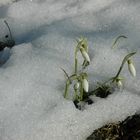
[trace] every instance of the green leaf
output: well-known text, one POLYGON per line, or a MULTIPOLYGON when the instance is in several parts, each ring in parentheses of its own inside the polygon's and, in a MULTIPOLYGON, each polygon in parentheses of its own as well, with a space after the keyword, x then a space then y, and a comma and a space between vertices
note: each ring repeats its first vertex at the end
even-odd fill
POLYGON ((117 42, 122 38, 126 39, 127 37, 123 35, 121 35, 117 37, 114 42, 111 48, 113 48, 111 49, 115 48, 117 42))

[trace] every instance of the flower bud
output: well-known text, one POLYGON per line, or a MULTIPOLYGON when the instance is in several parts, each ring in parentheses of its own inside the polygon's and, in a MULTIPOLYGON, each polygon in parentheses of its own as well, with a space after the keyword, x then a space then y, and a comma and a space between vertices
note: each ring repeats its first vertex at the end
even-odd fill
POLYGON ((84 48, 82 47, 81 46, 80 50, 83 57, 86 61, 90 62, 90 59, 88 54, 84 48))
POLYGON ((130 59, 126 62, 128 62, 128 69, 131 75, 134 77, 136 76, 136 70, 133 63, 131 59, 130 59))
POLYGON ((89 87, 89 83, 88 83, 87 79, 84 78, 82 82, 83 82, 82 85, 83 83, 83 88, 85 92, 88 92, 89 87))
POLYGON ((118 77, 116 80, 117 87, 119 88, 123 87, 122 78, 118 77))
POLYGON ((79 86, 79 82, 78 82, 74 84, 74 90, 78 90, 80 85, 79 86))
POLYGON ((121 80, 119 80, 118 79, 117 84, 118 87, 122 87, 123 85, 121 80))

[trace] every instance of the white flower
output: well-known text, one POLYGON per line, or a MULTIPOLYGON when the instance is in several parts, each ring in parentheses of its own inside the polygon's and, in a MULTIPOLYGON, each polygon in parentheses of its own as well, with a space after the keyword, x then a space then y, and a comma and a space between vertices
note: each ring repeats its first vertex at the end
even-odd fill
POLYGON ((79 85, 80 87, 79 82, 78 82, 74 84, 74 90, 75 90, 79 89, 79 85))
POLYGON ((88 54, 84 48, 82 47, 81 46, 80 50, 83 57, 86 61, 90 62, 90 59, 88 54))
POLYGON ((84 78, 82 82, 84 83, 82 83, 83 85, 83 89, 86 91, 84 92, 88 92, 89 87, 89 83, 88 83, 87 79, 84 78))
POLYGON ((126 62, 128 62, 128 68, 130 73, 134 78, 136 75, 136 70, 133 63, 131 59, 130 59, 126 62))

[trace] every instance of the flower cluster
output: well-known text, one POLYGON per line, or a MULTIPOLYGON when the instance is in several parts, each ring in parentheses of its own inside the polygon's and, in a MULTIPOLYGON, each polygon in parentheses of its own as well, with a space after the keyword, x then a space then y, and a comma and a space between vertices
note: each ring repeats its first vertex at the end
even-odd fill
MULTIPOLYGON (((91 95, 89 93, 89 89, 88 74, 84 71, 86 68, 90 63, 90 58, 88 52, 88 48, 87 39, 85 38, 81 38, 77 40, 77 45, 75 49, 74 64, 74 74, 73 74, 70 76, 62 69, 67 77, 67 79, 65 89, 64 97, 66 98, 68 97, 70 85, 73 85, 74 95, 74 100, 81 101, 83 101, 84 94, 86 94, 91 95), (83 70, 78 70, 78 53, 80 53, 83 58, 82 69, 83 70)), ((128 69, 131 75, 134 77, 136 76, 136 70, 132 60, 131 57, 136 54, 136 52, 132 52, 132 53, 127 54, 124 58, 120 67, 116 75, 105 82, 103 84, 99 85, 100 86, 91 93, 96 93, 102 86, 104 90, 105 85, 109 82, 109 88, 105 88, 106 90, 110 89, 112 83, 116 83, 115 84, 118 88, 122 88, 123 87, 123 83, 124 77, 123 79, 121 75, 120 77, 120 74, 123 68, 125 63, 129 64, 128 65, 128 69)), ((119 36, 113 44, 113 48, 112 46, 113 49, 119 39, 122 38, 128 38, 124 36, 119 36)))
POLYGON ((79 101, 83 100, 83 94, 87 92, 88 92, 89 89, 88 76, 86 72, 84 72, 84 70, 90 63, 90 58, 88 52, 88 50, 87 39, 83 38, 81 38, 77 40, 77 45, 75 49, 75 69, 74 67, 75 71, 74 74, 70 75, 72 76, 68 76, 68 74, 63 70, 67 76, 68 78, 66 83, 64 97, 67 98, 69 91, 69 86, 74 82, 76 82, 73 87, 75 93, 74 100, 79 100, 79 101), (82 71, 79 71, 78 68, 78 53, 80 52, 83 58, 82 71))

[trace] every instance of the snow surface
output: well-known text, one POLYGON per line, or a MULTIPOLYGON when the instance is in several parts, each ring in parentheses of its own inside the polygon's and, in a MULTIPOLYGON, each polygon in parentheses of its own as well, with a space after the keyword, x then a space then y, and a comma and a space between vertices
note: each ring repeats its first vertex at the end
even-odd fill
POLYGON ((123 120, 128 116, 140 111, 140 56, 140 38, 140 0, 134 0, 72 0, 68 1, 64 0, 18 0, 13 2, 12 0, 0 0, 0 37, 1 41, 4 41, 4 37, 8 32, 7 28, 2 21, 6 19, 10 26, 16 42, 15 47, 11 50, 7 49, 1 54, 0 59, 1 63, 6 62, 0 69, 0 140, 84 140, 96 129, 109 122, 123 120), (97 81, 101 82, 111 77, 115 74, 119 67, 123 58, 128 52, 137 51, 137 54, 133 57, 137 71, 137 78, 132 78, 127 70, 127 66, 126 65, 122 73, 126 79, 125 88, 122 92, 117 91, 106 99, 95 98, 95 104, 88 106, 82 111, 77 110, 73 105, 72 101, 64 99, 63 96, 65 81, 64 75, 60 68, 64 68, 69 73, 71 73, 73 69, 73 53, 76 43, 75 39, 81 35, 87 37, 89 42, 89 47, 91 60, 91 64, 88 69, 89 76, 90 90, 95 86, 97 81), (120 40, 119 47, 113 50, 110 49, 113 41, 117 36, 122 34, 127 36, 129 38, 121 41, 120 40))

